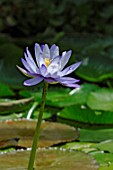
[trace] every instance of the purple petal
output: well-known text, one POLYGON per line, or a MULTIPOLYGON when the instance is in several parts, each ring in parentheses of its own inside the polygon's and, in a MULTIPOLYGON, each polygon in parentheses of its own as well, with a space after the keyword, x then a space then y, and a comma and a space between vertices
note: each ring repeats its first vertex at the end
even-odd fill
MULTIPOLYGON (((44 58, 46 54, 45 52, 45 55, 43 50, 43 53, 39 45, 39 44, 36 43, 35 46, 35 54, 37 63, 39 68, 41 68, 42 65, 45 64, 44 58), (44 55, 44 56, 43 57, 43 55, 44 55)), ((45 47, 45 45, 43 45, 44 47, 43 47, 46 51, 46 47, 49 48, 47 46, 45 47)))
POLYGON ((17 68, 25 75, 29 77, 32 77, 33 75, 24 69, 20 67, 17 65, 17 68))
POLYGON ((61 76, 64 76, 69 74, 73 72, 75 70, 80 66, 81 62, 79 62, 77 63, 72 65, 68 67, 58 74, 61 76))
POLYGON ((39 68, 41 68, 41 66, 45 64, 44 58, 43 58, 41 54, 40 54, 37 60, 39 62, 37 63, 39 68))
POLYGON ((49 66, 47 68, 47 73, 50 73, 51 75, 59 71, 60 67, 60 59, 61 57, 60 56, 56 56, 51 62, 49 66))
POLYGON ((26 48, 27 56, 32 60, 33 60, 32 56, 28 49, 28 47, 26 48))
POLYGON ((44 59, 46 58, 50 58, 50 52, 49 48, 47 44, 46 43, 43 49, 42 55, 44 59))
POLYGON ((42 52, 42 51, 39 45, 39 44, 36 43, 35 46, 35 53, 36 61, 39 67, 40 67, 39 63, 41 62, 39 62, 42 52))
POLYGON ((52 74, 51 73, 47 73, 46 76, 46 78, 50 78, 49 77, 57 81, 57 78, 58 80, 60 76, 57 75, 57 72, 56 72, 52 74))
POLYGON ((28 57, 25 51, 24 53, 24 54, 26 61, 28 57))
POLYGON ((31 86, 35 85, 39 83, 43 80, 43 77, 39 76, 35 77, 31 79, 24 81, 24 85, 27 86, 31 86))
POLYGON ((64 84, 69 84, 72 83, 70 84, 74 83, 79 82, 79 80, 69 77, 59 77, 61 78, 57 78, 56 80, 61 83, 64 84))
POLYGON ((61 71, 68 62, 72 52, 71 50, 69 51, 64 55, 62 56, 61 61, 61 67, 60 65, 61 69, 61 71))
POLYGON ((44 80, 49 83, 53 83, 56 82, 53 78, 49 77, 45 77, 44 80))
POLYGON ((60 64, 61 56, 56 56, 51 62, 49 66, 53 64, 60 64))
POLYGON ((27 62, 28 61, 25 61, 22 57, 21 59, 22 63, 27 70, 32 73, 34 73, 34 72, 31 68, 27 62))
POLYGON ((53 44, 50 49, 50 59, 54 59, 55 57, 59 55, 59 47, 54 44, 53 44))
POLYGON ((41 46, 41 50, 43 51, 45 45, 43 43, 41 46))
MULTIPOLYGON (((26 62, 27 62, 27 64, 31 70, 35 73, 37 73, 38 72, 38 68, 33 59, 31 60, 29 57, 26 57, 26 62)), ((25 53, 24 53, 25 54, 25 53)), ((25 63, 25 62, 24 62, 25 63)), ((26 64, 25 65, 26 65, 26 64)))
POLYGON ((45 65, 43 63, 40 69, 41 75, 44 76, 46 75, 47 69, 45 65))
POLYGON ((65 50, 62 54, 63 57, 66 53, 66 52, 65 50))
MULTIPOLYGON (((32 63, 32 62, 35 68, 37 68, 37 66, 30 52, 29 52, 28 47, 26 48, 27 54, 28 57, 26 57, 26 55, 25 55, 26 61, 28 60, 28 58, 31 60, 32 63)), ((26 53, 25 54, 26 54, 26 53)))

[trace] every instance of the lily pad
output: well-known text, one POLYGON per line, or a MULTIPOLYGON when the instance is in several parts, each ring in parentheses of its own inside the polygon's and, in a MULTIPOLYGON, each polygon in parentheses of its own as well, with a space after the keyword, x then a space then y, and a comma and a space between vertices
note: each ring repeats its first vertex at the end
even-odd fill
MULTIPOLYGON (((44 112, 43 117, 43 119, 47 119, 51 117, 52 115, 52 113, 48 112, 44 112)), ((39 112, 38 111, 34 111, 32 118, 34 119, 38 119, 37 118, 39 114, 39 112)))
POLYGON ((108 151, 108 152, 113 153, 113 140, 105 140, 107 141, 102 141, 102 142, 95 145, 95 147, 99 149, 99 150, 108 151))
POLYGON ((98 90, 95 92, 91 92, 88 98, 88 99, 87 103, 90 108, 93 109, 100 110, 109 111, 113 111, 113 90, 105 88, 98 90))
MULTIPOLYGON (((13 120, 0 122, 0 141, 4 141, 10 139, 14 139, 14 138, 18 139, 18 142, 16 146, 30 148, 32 145, 33 138, 35 130, 36 125, 36 121, 23 119, 22 120, 18 120, 12 121, 13 120)), ((78 138, 79 134, 79 133, 75 128, 64 124, 51 122, 42 122, 40 135, 39 146, 40 147, 45 147, 52 146, 52 145, 64 142, 72 141, 78 138)), ((1 145, 0 147, 2 147, 1 145)))
POLYGON ((74 126, 75 125, 81 127, 83 127, 84 124, 84 128, 85 127, 91 126, 96 127, 104 126, 109 127, 109 126, 113 127, 113 112, 107 111, 109 112, 105 111, 100 111, 92 110, 89 108, 83 105, 82 106, 80 105, 72 105, 74 106, 70 106, 65 108, 59 112, 58 112, 57 116, 58 114, 58 120, 62 122, 63 120, 63 122, 67 122, 72 125, 74 126))
POLYGON ((80 131, 80 135, 79 140, 83 142, 87 142, 85 141, 90 142, 99 142, 110 139, 113 139, 113 129, 97 129, 95 130, 83 129, 78 130, 80 131))
POLYGON ((93 152, 89 154, 92 155, 101 166, 110 166, 108 165, 112 163, 113 165, 113 154, 109 153, 105 153, 101 151, 97 152, 93 152))
MULTIPOLYGON (((36 161, 34 166, 35 170, 41 169, 39 170, 72 170, 76 169, 83 170, 97 170, 98 168, 98 166, 94 160, 89 156, 81 152, 70 151, 66 150, 50 149, 42 150, 42 149, 37 151, 36 160, 36 161)), ((28 161, 30 153, 30 151, 17 151, 19 152, 14 152, 0 155, 0 169, 5 170, 11 169, 16 170, 18 170, 27 169, 28 161)))
POLYGON ((95 145, 94 143, 84 142, 69 142, 71 143, 67 143, 63 146, 62 147, 62 148, 69 149, 77 150, 82 151, 86 153, 93 152, 91 151, 96 151, 96 149, 95 147, 94 149, 95 145))
POLYGON ((93 54, 89 54, 90 57, 86 57, 83 61, 81 66, 77 69, 76 74, 80 77, 81 77, 86 80, 93 82, 99 82, 105 79, 112 78, 113 76, 113 59, 109 58, 109 55, 108 57, 106 53, 105 55, 99 54, 100 55, 96 54, 95 55, 93 54))
POLYGON ((88 96, 91 91, 94 91, 99 88, 98 86, 89 84, 83 84, 80 89, 77 89, 69 91, 69 92, 64 89, 64 91, 59 91, 59 89, 56 89, 56 91, 50 91, 50 93, 48 93, 47 100, 47 104, 52 106, 59 107, 64 107, 71 106, 75 104, 85 104, 87 100, 88 96))
MULTIPOLYGON (((85 104, 87 100, 88 96, 91 91, 94 91, 98 89, 99 87, 95 85, 91 84, 83 84, 80 89, 73 90, 62 88, 50 89, 50 90, 47 96, 46 104, 50 106, 61 107, 59 108, 70 106, 76 104, 85 104)), ((28 97, 35 96, 33 97, 37 100, 35 101, 40 101, 41 99, 41 95, 43 94, 39 93, 35 92, 36 93, 29 91, 25 90, 21 90, 20 93, 23 97, 28 97)))
POLYGON ((30 105, 33 100, 33 98, 26 98, 28 99, 24 98, 26 99, 12 100, 5 100, 0 102, 0 114, 10 113, 19 112, 27 109, 30 105))
POLYGON ((17 113, 13 113, 11 114, 7 114, 3 115, 5 114, 0 115, 0 121, 1 121, 10 120, 8 119, 13 120, 23 117, 23 114, 21 113, 15 114, 17 113))
POLYGON ((106 166, 100 166, 99 170, 113 170, 113 163, 111 164, 110 164, 106 166))

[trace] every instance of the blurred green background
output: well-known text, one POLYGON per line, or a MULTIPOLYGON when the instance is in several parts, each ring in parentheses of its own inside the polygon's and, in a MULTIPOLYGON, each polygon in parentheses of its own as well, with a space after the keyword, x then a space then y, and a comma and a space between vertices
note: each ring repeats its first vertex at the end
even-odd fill
POLYGON ((20 59, 23 55, 26 46, 28 46, 34 56, 33 46, 35 42, 42 44, 47 42, 51 46, 54 42, 60 47, 61 51, 72 49, 73 53, 70 63, 78 61, 83 61, 81 67, 77 70, 76 75, 81 78, 81 83, 85 81, 96 83, 102 86, 111 87, 113 86, 113 4, 112 0, 61 0, 63 1, 57 0, 36 0, 32 1, 22 0, 1 0, 0 3, 0 44, 0 82, 7 84, 14 87, 21 85, 24 78, 17 70, 15 66, 16 64, 20 64, 20 59))

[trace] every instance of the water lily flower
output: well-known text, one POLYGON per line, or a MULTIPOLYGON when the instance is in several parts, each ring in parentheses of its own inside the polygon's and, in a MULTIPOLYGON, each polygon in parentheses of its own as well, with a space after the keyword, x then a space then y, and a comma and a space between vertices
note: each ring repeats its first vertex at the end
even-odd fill
POLYGON ((59 47, 54 44, 49 48, 47 44, 43 45, 40 46, 40 45, 36 43, 35 46, 35 58, 34 60, 29 50, 28 51, 28 47, 26 48, 26 52, 24 53, 25 59, 21 58, 22 63, 25 68, 24 69, 18 66, 17 66, 20 71, 27 76, 31 78, 25 81, 24 80, 24 85, 27 86, 32 86, 37 84, 44 80, 49 83, 53 84, 55 83, 59 83, 65 86, 70 87, 78 88, 80 86, 77 84, 76 83, 80 81, 74 78, 68 77, 66 76, 71 73, 77 69, 80 66, 81 62, 76 63, 71 65, 66 68, 64 68, 65 66, 68 62, 70 58, 72 52, 71 50, 67 52, 66 51, 61 54, 63 55, 59 55, 59 47))

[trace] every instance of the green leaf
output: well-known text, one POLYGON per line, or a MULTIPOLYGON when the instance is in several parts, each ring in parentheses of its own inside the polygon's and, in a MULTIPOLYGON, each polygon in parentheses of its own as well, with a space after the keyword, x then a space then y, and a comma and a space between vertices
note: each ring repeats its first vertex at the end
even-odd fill
MULTIPOLYGON (((87 100, 88 96, 91 91, 94 91, 99 88, 99 87, 93 84, 83 84, 80 89, 75 90, 71 90, 67 88, 54 88, 50 89, 50 90, 47 96, 46 104, 50 106, 60 107, 64 107, 69 106, 76 104, 85 104, 87 100)), ((41 101, 41 93, 34 92, 23 90, 20 91, 20 95, 21 95, 25 97, 29 97, 34 96, 37 102, 41 101)))
POLYGON ((107 141, 102 141, 102 142, 95 145, 95 147, 99 149, 99 150, 108 151, 108 152, 113 153, 113 140, 105 140, 107 141))
POLYGON ((57 114, 60 121, 61 118, 61 122, 63 120, 66 122, 68 122, 72 124, 72 125, 76 125, 76 123, 79 123, 80 128, 81 127, 84 125, 83 124, 87 126, 89 125, 90 127, 90 125, 97 126, 95 125, 100 126, 100 125, 105 126, 109 125, 113 126, 113 112, 104 112, 92 110, 88 108, 87 107, 82 105, 83 106, 77 105, 72 105, 74 106, 67 107, 62 110, 57 114), (80 124, 81 122, 81 126, 80 127, 80 124))
MULTIPOLYGON (((107 166, 100 166, 99 170, 113 170, 113 163, 110 162, 109 161, 107 166)), ((111 156, 113 156, 112 154, 111 156)))
POLYGON ((93 130, 83 129, 78 130, 80 131, 80 135, 79 140, 83 142, 99 142, 111 139, 113 139, 113 129, 99 129, 93 130))
POLYGON ((10 89, 10 87, 4 84, 0 83, 0 97, 13 96, 14 94, 13 90, 10 89))
POLYGON ((92 92, 90 93, 88 98, 87 105, 92 109, 100 110, 109 111, 113 111, 113 90, 105 88, 101 89, 96 91, 97 92, 92 92))
POLYGON ((14 120, 22 117, 22 113, 18 114, 12 113, 13 114, 5 115, 0 115, 0 121, 9 120, 14 120))
MULTIPOLYGON (((48 112, 44 112, 43 117, 43 119, 47 119, 51 117, 52 115, 52 113, 48 112)), ((38 119, 37 118, 39 114, 38 110, 37 112, 36 110, 33 114, 32 118, 34 119, 38 119)))
MULTIPOLYGON (((89 154, 92 155, 101 166, 105 166, 106 168, 106 164, 108 167, 110 163, 113 163, 113 154, 109 153, 99 152, 101 151, 97 152, 93 152, 89 154)), ((100 170, 100 169, 99 168, 99 170, 100 170)), ((106 170, 106 169, 105 168, 105 170, 106 170)))
POLYGON ((104 79, 113 78, 113 59, 110 58, 103 55, 93 55, 95 56, 91 56, 84 59, 81 66, 77 69, 76 74, 82 78, 89 81, 96 82, 103 81, 104 79))
POLYGON ((76 150, 82 151, 86 153, 88 153, 96 150, 97 149, 93 147, 95 147, 95 144, 94 143, 84 142, 69 142, 71 143, 66 143, 66 144, 62 146, 62 148, 76 150))

